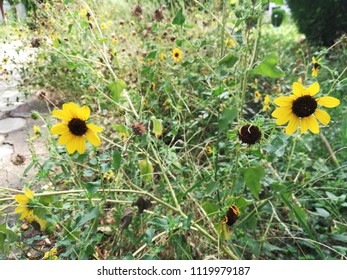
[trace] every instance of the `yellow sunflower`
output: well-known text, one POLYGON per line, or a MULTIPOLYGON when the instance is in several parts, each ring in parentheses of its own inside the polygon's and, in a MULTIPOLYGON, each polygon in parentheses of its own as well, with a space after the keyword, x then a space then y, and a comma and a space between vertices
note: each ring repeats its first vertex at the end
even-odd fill
POLYGON ((25 218, 25 219, 28 223, 32 223, 35 222, 39 224, 40 226, 40 230, 43 231, 46 229, 47 221, 44 220, 40 218, 35 215, 31 215, 25 218))
POLYGON ((33 215, 34 207, 34 193, 30 190, 28 189, 24 191, 24 195, 20 194, 15 195, 15 200, 21 205, 15 208, 15 213, 22 213, 20 217, 20 219, 24 219, 33 215))
POLYGON ((178 63, 181 62, 183 54, 183 53, 180 49, 176 48, 174 48, 172 53, 172 57, 174 60, 174 61, 178 63))
POLYGON ((63 104, 63 110, 54 110, 53 113, 54 116, 63 120, 63 122, 55 125, 51 128, 50 132, 53 134, 61 134, 57 144, 66 145, 67 150, 69 154, 73 154, 76 150, 82 155, 85 151, 86 147, 86 143, 85 136, 91 144, 95 146, 100 146, 101 140, 95 132, 102 132, 102 128, 96 125, 86 123, 90 115, 90 110, 87 106, 79 107, 75 103, 71 102, 69 103, 63 104))
POLYGON ((301 83, 295 82, 293 84, 293 95, 280 97, 275 99, 274 103, 279 106, 272 114, 273 117, 277 118, 276 123, 278 125, 282 125, 289 122, 286 128, 286 134, 291 134, 295 132, 300 125, 301 129, 301 134, 306 132, 309 128, 315 134, 319 133, 319 127, 317 119, 324 125, 327 125, 330 121, 330 115, 326 112, 317 108, 318 104, 328 108, 332 108, 338 106, 341 102, 336 98, 327 96, 316 98, 316 99, 312 97, 320 91, 320 87, 317 81, 307 88, 305 88, 301 83))
POLYGON ((321 65, 319 63, 321 59, 316 60, 315 57, 312 57, 312 66, 313 64, 312 71, 312 75, 313 77, 317 77, 318 74, 321 67, 321 65))

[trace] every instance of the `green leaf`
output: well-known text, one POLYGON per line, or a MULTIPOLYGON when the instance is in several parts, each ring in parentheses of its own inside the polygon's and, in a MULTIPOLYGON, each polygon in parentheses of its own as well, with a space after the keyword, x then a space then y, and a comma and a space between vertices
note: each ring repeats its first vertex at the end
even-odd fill
POLYGON ((99 214, 99 210, 98 206, 93 208, 87 213, 88 214, 83 215, 79 222, 78 223, 76 227, 80 227, 89 221, 96 218, 99 214))
POLYGON ((8 229, 6 223, 2 223, 4 224, 0 224, 0 251, 3 253, 7 253, 5 252, 9 250, 9 245, 12 243, 16 242, 18 237, 12 230, 8 229))
MULTIPOLYGON (((271 0, 269 1, 279 5, 284 5, 284 1, 282 0, 271 0)), ((267 0, 263 0, 263 3, 267 3, 268 1, 267 0)))
POLYGON ((242 168, 241 170, 243 174, 246 185, 255 198, 259 199, 259 193, 261 189, 261 187, 260 180, 265 176, 265 172, 263 167, 262 166, 258 166, 256 167, 242 168))
POLYGON ((330 213, 326 210, 324 208, 316 207, 316 210, 318 215, 323 217, 326 218, 330 216, 330 213))
POLYGON ((264 60, 260 62, 260 64, 252 70, 249 71, 250 74, 256 74, 273 78, 278 78, 284 76, 284 72, 277 66, 276 65, 278 61, 277 55, 273 54, 269 54, 271 55, 266 56, 264 60))
POLYGON ((153 177, 153 173, 154 169, 152 164, 146 159, 144 160, 140 160, 139 162, 140 172, 142 176, 144 182, 148 182, 152 180, 153 177))
POLYGON ((118 132, 118 137, 122 139, 128 138, 130 135, 131 134, 127 127, 123 125, 113 124, 114 129, 118 132))
POLYGON ((218 60, 218 65, 224 65, 229 68, 233 67, 238 60, 239 59, 236 55, 235 57, 232 53, 230 53, 225 56, 219 61, 218 60))
POLYGON ((151 118, 151 119, 153 123, 153 130, 152 130, 156 137, 157 137, 161 136, 163 131, 162 120, 158 119, 157 119, 154 117, 151 118))
POLYGON ((108 86, 111 92, 111 96, 114 101, 118 102, 121 96, 122 91, 126 88, 126 83, 122 80, 118 80, 118 81, 110 83, 108 86))
POLYGON ((219 209, 217 205, 214 204, 209 202, 205 202, 202 206, 206 213, 209 215, 209 214, 218 212, 218 208, 219 209))
POLYGON ((121 164, 122 157, 120 152, 116 149, 115 148, 113 152, 113 156, 112 167, 116 170, 118 170, 120 168, 121 164))
POLYGON ((182 26, 184 24, 185 20, 185 18, 183 14, 182 7, 177 13, 174 18, 172 22, 172 24, 176 25, 180 25, 182 26))
POLYGON ((238 112, 237 108, 231 108, 233 109, 225 108, 222 112, 218 120, 218 124, 220 132, 221 131, 226 131, 228 128, 229 123, 233 121, 236 117, 238 113, 238 112))

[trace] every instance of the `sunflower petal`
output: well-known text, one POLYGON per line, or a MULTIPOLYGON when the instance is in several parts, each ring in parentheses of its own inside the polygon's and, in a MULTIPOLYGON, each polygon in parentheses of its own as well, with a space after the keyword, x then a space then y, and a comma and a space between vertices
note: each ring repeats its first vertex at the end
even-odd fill
POLYGON ((319 133, 319 125, 317 119, 312 115, 308 117, 307 116, 308 122, 308 127, 311 131, 312 132, 315 134, 319 133))
POLYGON ((66 145, 66 148, 69 154, 70 154, 74 153, 77 149, 77 144, 76 146, 77 142, 74 140, 78 137, 74 136, 73 136, 70 141, 70 143, 69 141, 66 145))
POLYGON ((324 96, 317 99, 316 100, 318 104, 328 108, 333 108, 339 105, 340 104, 340 100, 336 98, 328 96, 324 96))
POLYGON ((95 146, 100 146, 101 142, 100 138, 98 136, 96 133, 89 129, 88 130, 85 135, 86 135, 87 138, 90 143, 95 146))
POLYGON ((27 207, 23 206, 17 206, 15 209, 15 213, 22 213, 26 211, 27 211, 27 207))
POLYGON ((22 205, 26 205, 28 202, 29 198, 27 196, 20 194, 16 194, 18 195, 14 195, 16 196, 14 197, 17 202, 22 205))
POLYGON ((305 92, 309 94, 311 96, 313 96, 319 92, 320 88, 319 84, 320 83, 316 82, 314 83, 305 90, 305 92))
POLYGON ((63 123, 55 124, 50 130, 51 133, 54 134, 64 134, 69 132, 68 124, 64 122, 63 123))
POLYGON ((76 141, 77 150, 79 154, 83 154, 85 152, 86 146, 86 141, 84 137, 76 137, 75 141, 76 141))
POLYGON ((291 106, 295 98, 295 96, 291 95, 292 96, 287 96, 279 97, 274 100, 274 103, 279 106, 291 106))
POLYGON ((71 118, 78 118, 79 116, 78 117, 78 112, 80 108, 78 105, 72 102, 68 103, 63 105, 63 110, 67 112, 71 115, 71 118))
POLYGON ((281 108, 277 108, 272 114, 273 117, 277 118, 276 123, 278 125, 282 125, 288 122, 290 119, 292 115, 292 112, 290 107, 279 107, 281 108))
POLYGON ((72 117, 70 113, 63 110, 53 110, 52 115, 60 119, 68 122, 69 121, 73 118, 72 117))
POLYGON ((305 133, 308 129, 309 128, 309 124, 308 119, 309 118, 305 117, 303 119, 302 117, 300 124, 301 130, 301 134, 305 133))
POLYGON ((95 132, 102 132, 103 130, 102 128, 96 125, 92 124, 87 124, 87 127, 91 130, 95 132))
POLYGON ((331 119, 329 114, 325 111, 318 109, 316 109, 314 113, 315 117, 324 125, 326 125, 330 122, 330 118, 331 119))
POLYGON ((34 198, 34 194, 31 190, 27 189, 23 192, 25 192, 26 198, 27 196, 29 200, 30 199, 34 198))
POLYGON ((302 84, 298 82, 294 82, 292 86, 294 95, 298 97, 300 97, 304 94, 305 90, 305 89, 302 84))
POLYGON ((297 129, 299 124, 300 118, 296 116, 293 113, 291 117, 292 118, 290 118, 288 126, 286 128, 286 134, 290 135, 290 134, 294 133, 297 129))
POLYGON ((78 118, 85 121, 90 117, 90 108, 86 106, 84 106, 78 110, 78 118))
POLYGON ((61 145, 65 145, 71 141, 73 137, 73 135, 72 134, 68 132, 69 133, 62 134, 58 141, 58 144, 61 145))

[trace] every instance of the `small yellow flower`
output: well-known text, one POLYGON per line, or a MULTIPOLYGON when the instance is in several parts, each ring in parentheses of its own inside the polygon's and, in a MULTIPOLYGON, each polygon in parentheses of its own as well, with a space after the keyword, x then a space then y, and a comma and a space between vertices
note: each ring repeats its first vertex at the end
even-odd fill
POLYGON ((161 61, 165 61, 166 58, 164 53, 162 51, 160 54, 160 59, 161 61))
POLYGON ((118 44, 118 39, 115 37, 112 38, 112 42, 114 45, 118 44))
POLYGON ((266 111, 270 109, 270 106, 269 105, 271 101, 270 97, 267 93, 264 99, 264 102, 263 111, 266 111))
POLYGON ((321 65, 319 63, 321 59, 318 59, 318 61, 316 61, 315 57, 312 57, 312 66, 313 64, 312 71, 312 75, 313 77, 317 77, 320 69, 321 67, 321 65))
POLYGON ((50 3, 46 2, 44 5, 44 9, 45 11, 49 11, 51 7, 50 3))
POLYGON ((234 39, 230 37, 230 39, 229 37, 226 43, 226 46, 228 49, 231 48, 237 44, 235 40, 234 39))
POLYGON ((154 64, 154 60, 149 58, 148 60, 147 58, 147 62, 149 66, 153 66, 154 64))
POLYGON ((174 61, 178 63, 181 62, 183 54, 183 53, 180 49, 176 48, 174 48, 172 53, 172 57, 174 60, 174 61))
POLYGON ((20 217, 20 219, 24 219, 33 215, 34 207, 34 194, 31 190, 27 189, 24 191, 24 195, 20 194, 15 195, 14 199, 21 205, 15 208, 15 213, 22 213, 20 217))
POLYGON ((301 83, 295 82, 293 84, 293 95, 280 97, 275 99, 274 103, 279 106, 271 115, 276 118, 276 125, 282 125, 289 122, 286 128, 286 134, 290 135, 296 131, 298 127, 301 127, 301 134, 306 132, 308 129, 315 134, 319 133, 319 126, 317 119, 324 125, 327 125, 330 121, 330 115, 326 112, 316 107, 319 105, 329 108, 337 107, 341 102, 336 98, 328 96, 320 97, 316 99, 312 97, 320 91, 320 87, 317 81, 307 88, 305 88, 301 83))
POLYGON ((35 125, 33 126, 34 138, 35 139, 40 136, 41 136, 42 132, 41 134, 41 130, 39 126, 35 125))
POLYGON ((154 90, 156 89, 156 85, 153 81, 150 86, 151 89, 154 90))
POLYGON ((86 123, 90 115, 90 111, 89 107, 85 106, 81 108, 72 102, 63 104, 63 110, 53 110, 52 114, 56 117, 64 121, 63 122, 55 125, 49 130, 53 134, 61 134, 57 144, 66 145, 67 150, 69 154, 73 154, 76 150, 81 154, 85 153, 86 145, 86 138, 92 145, 96 146, 100 146, 101 141, 96 132, 102 132, 103 129, 97 125, 86 123))
POLYGON ((207 146, 206 145, 205 150, 207 154, 212 154, 213 152, 213 147, 211 146, 207 146))
POLYGON ((52 248, 51 250, 45 253, 43 259, 46 260, 56 260, 58 259, 57 254, 57 248, 52 248))
POLYGON ((104 23, 101 23, 100 26, 101 30, 105 30, 107 27, 108 26, 104 23))
POLYGON ((256 92, 255 90, 254 97, 254 102, 257 102, 255 103, 259 102, 260 98, 261 100, 261 93, 257 90, 256 92))
POLYGON ((107 171, 109 172, 104 173, 103 178, 107 180, 108 181, 112 181, 110 180, 114 179, 115 176, 113 171, 111 170, 107 171))

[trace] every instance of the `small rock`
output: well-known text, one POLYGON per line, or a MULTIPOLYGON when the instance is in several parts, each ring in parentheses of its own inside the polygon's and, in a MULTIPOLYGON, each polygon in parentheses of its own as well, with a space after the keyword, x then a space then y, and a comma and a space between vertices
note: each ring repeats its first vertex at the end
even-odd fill
POLYGON ((25 127, 26 123, 26 122, 24 119, 20 118, 8 118, 0 120, 0 134, 4 134, 21 129, 21 128, 25 127))

